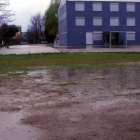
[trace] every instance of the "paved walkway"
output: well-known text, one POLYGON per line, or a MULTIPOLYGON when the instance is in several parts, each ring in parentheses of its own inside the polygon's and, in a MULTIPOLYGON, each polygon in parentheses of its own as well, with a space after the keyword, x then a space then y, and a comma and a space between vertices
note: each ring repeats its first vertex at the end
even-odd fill
POLYGON ((48 45, 49 46, 43 45, 19 45, 15 46, 10 46, 10 48, 9 49, 5 48, 0 49, 0 55, 5 55, 18 54, 16 55, 25 54, 30 54, 47 53, 52 53, 69 52, 140 52, 140 46, 130 46, 127 48, 96 48, 92 46, 87 46, 87 48, 81 49, 76 49, 77 48, 79 47, 77 45, 75 49, 73 49, 59 48, 53 48, 48 45))
MULTIPOLYGON (((56 49, 62 52, 140 52, 140 46, 128 46, 128 48, 123 47, 125 48, 100 48, 102 47, 99 48, 91 46, 87 46, 86 48, 80 49, 79 50, 77 45, 75 48, 76 49, 67 49, 63 47, 64 48, 58 48, 56 49)), ((80 46, 78 47, 80 48, 80 46)))
POLYGON ((17 54, 17 55, 22 54, 31 54, 46 53, 59 53, 60 51, 51 47, 44 45, 17 45, 15 46, 10 46, 10 47, 9 49, 5 48, 0 49, 0 55, 4 55, 17 54))

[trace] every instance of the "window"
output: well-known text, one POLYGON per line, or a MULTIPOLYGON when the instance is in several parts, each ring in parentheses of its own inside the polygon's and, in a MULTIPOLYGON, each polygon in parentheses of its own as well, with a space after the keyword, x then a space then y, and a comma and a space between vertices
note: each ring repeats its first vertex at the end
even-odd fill
POLYGON ((85 3, 81 2, 76 2, 75 5, 75 11, 85 11, 85 3))
POLYGON ((85 17, 76 17, 76 26, 85 26, 85 17))
POLYGON ((132 17, 128 18, 127 19, 127 26, 135 26, 135 18, 130 18, 132 17))
POLYGON ((110 11, 119 11, 119 4, 117 3, 110 3, 110 11))
POLYGON ((102 26, 102 18, 100 17, 94 17, 93 20, 93 26, 102 26))
POLYGON ((102 3, 93 3, 93 11, 102 11, 102 3))
POLYGON ((93 32, 93 39, 94 41, 103 40, 103 33, 101 32, 93 32))
POLYGON ((119 26, 119 18, 117 17, 111 17, 110 20, 110 26, 119 26))
POLYGON ((130 12, 135 12, 135 4, 133 3, 127 3, 127 11, 130 12))
POLYGON ((133 32, 127 32, 127 40, 132 41, 136 40, 135 39, 135 34, 137 33, 133 32))

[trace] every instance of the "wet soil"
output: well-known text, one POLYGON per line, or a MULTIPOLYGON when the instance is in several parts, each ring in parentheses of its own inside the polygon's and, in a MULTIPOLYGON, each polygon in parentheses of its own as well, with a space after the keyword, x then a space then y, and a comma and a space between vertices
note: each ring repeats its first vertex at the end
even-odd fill
POLYGON ((0 75, 0 140, 8 140, 11 138, 15 140, 53 140, 140 140, 140 68, 139 64, 135 65, 126 65, 117 68, 100 70, 96 71, 92 70, 85 70, 81 71, 70 67, 51 67, 36 69, 20 75, 16 76, 0 75))

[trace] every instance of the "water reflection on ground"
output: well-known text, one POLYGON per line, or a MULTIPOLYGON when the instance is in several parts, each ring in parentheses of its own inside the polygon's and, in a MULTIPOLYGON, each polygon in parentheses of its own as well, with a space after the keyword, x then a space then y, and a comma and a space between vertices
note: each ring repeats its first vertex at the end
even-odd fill
POLYGON ((95 71, 93 70, 89 72, 83 71, 79 71, 73 68, 67 68, 59 69, 54 72, 54 71, 50 74, 54 75, 52 77, 59 83, 67 83, 74 82, 76 83, 75 86, 79 87, 84 90, 85 88, 91 92, 96 90, 97 92, 101 90, 99 89, 103 89, 106 92, 114 93, 117 94, 119 90, 120 91, 123 92, 126 90, 132 90, 136 89, 139 90, 140 86, 140 67, 136 66, 137 67, 133 66, 134 67, 123 67, 111 69, 99 70, 100 71, 95 70, 95 71))

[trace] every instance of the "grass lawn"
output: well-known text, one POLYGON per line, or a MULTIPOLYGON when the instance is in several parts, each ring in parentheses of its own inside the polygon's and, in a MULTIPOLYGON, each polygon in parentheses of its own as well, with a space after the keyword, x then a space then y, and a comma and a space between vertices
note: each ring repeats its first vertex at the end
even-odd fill
POLYGON ((41 54, 31 55, 33 54, 27 55, 14 55, 4 56, 0 56, 0 73, 7 73, 8 71, 12 71, 25 70, 29 67, 42 66, 49 66, 53 65, 60 66, 69 66, 73 67, 82 68, 86 63, 88 66, 89 67, 100 68, 104 67, 113 66, 114 63, 127 62, 140 62, 140 53, 61 53, 59 54, 41 54))

